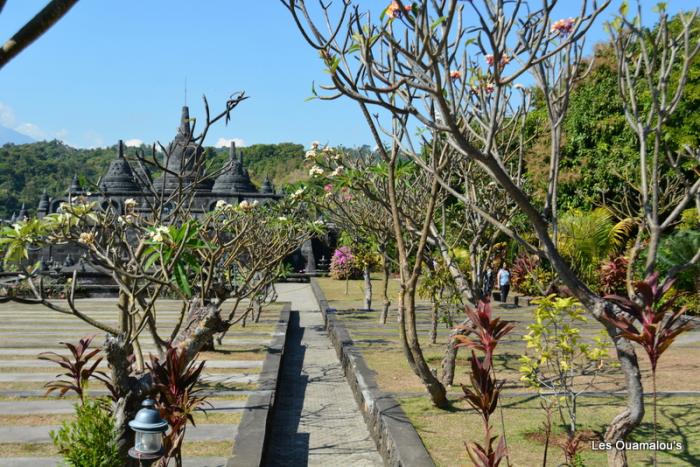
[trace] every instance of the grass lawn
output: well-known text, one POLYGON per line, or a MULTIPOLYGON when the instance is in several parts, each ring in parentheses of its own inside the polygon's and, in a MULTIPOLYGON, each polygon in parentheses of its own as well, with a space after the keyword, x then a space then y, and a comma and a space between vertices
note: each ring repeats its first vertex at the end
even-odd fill
MULTIPOLYGON (((464 446, 465 440, 483 442, 481 420, 460 398, 462 393, 459 384, 469 384, 467 351, 459 351, 454 387, 449 388, 450 399, 454 401, 453 410, 445 411, 432 407, 420 381, 411 371, 401 349, 394 308, 390 310, 387 325, 379 325, 378 318, 381 300, 378 296, 380 281, 374 280, 374 311, 362 310, 362 280, 350 281, 346 295, 344 282, 320 277, 319 282, 331 306, 338 310, 338 318, 342 320, 368 365, 375 373, 380 390, 395 394, 438 465, 470 465, 464 446)), ((494 303, 495 314, 516 323, 516 328, 497 348, 495 363, 499 378, 505 380, 504 397, 502 401, 512 465, 542 465, 543 442, 537 437, 545 417, 536 393, 521 384, 518 358, 526 351, 522 337, 527 331, 526 326, 531 320, 531 307, 504 307, 494 303), (532 396, 526 398, 521 394, 530 392, 532 396)), ((700 465, 700 432, 700 412, 694 409, 700 401, 700 396, 660 398, 660 441, 680 441, 685 446, 682 451, 659 454, 660 465, 700 465)), ((663 391, 700 391, 700 333, 692 333, 684 336, 661 357, 658 369, 658 390, 663 391)), ((579 419, 583 430, 592 438, 604 431, 605 427, 624 406, 624 399, 617 397, 586 397, 580 400, 579 419)), ((437 344, 430 344, 428 337, 430 319, 426 302, 420 302, 417 314, 419 339, 428 364, 439 373, 449 331, 440 323, 437 344)), ((593 390, 606 392, 624 390, 624 382, 618 369, 612 368, 596 378, 593 390)), ((651 441, 651 408, 649 404, 644 422, 635 432, 631 440, 651 441)), ((604 453, 591 451, 590 440, 585 443, 585 465, 606 465, 604 453)), ((650 368, 645 355, 637 349, 645 389, 651 388, 650 368)), ((651 453, 629 451, 630 465, 647 465, 651 453)), ((550 447, 548 465, 559 465, 563 460, 561 449, 555 445, 550 447)), ((592 337, 600 331, 600 325, 592 320, 581 327, 583 337, 592 337)), ((491 423, 500 431, 500 413, 491 423)), ((397 281, 392 281, 394 304, 398 285, 397 281)), ((562 442, 561 430, 554 443, 562 442)), ((462 315, 457 315, 454 322, 459 322, 462 315)))
MULTIPOLYGON (((401 404, 438 466, 470 465, 464 446, 464 441, 476 441, 483 444, 482 419, 463 401, 455 402, 451 411, 445 411, 434 408, 426 397, 400 399, 401 404)), ((674 397, 659 399, 659 440, 683 442, 683 450, 659 453, 659 465, 685 466, 700 464, 700 413, 695 409, 700 399, 674 397)), ((537 396, 530 398, 505 398, 501 400, 511 463, 517 466, 531 466, 542 465, 544 444, 539 437, 545 417, 537 396)), ((599 440, 599 434, 625 403, 621 398, 589 398, 581 398, 579 409, 580 429, 591 438, 599 440)), ((565 460, 560 446, 565 436, 559 427, 548 451, 548 465, 558 466, 565 460)), ((591 440, 586 440, 584 444, 583 457, 587 466, 603 466, 607 464, 605 452, 591 450, 591 440)), ((648 416, 645 421, 634 433, 629 441, 652 442, 651 412, 652 408, 649 402, 646 408, 648 416)), ((650 451, 628 451, 630 466, 650 465, 650 451)), ((501 432, 500 414, 497 410, 491 424, 497 432, 501 432)))

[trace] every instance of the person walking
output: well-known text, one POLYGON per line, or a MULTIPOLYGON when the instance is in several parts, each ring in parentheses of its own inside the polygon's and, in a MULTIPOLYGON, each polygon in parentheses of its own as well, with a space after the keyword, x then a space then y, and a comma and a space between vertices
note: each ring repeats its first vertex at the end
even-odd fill
POLYGON ((497 277, 499 285, 500 291, 500 298, 502 303, 506 303, 510 287, 510 272, 506 263, 504 262, 501 266, 498 272, 497 277))
POLYGON ((493 272, 491 265, 488 265, 486 270, 484 274, 483 286, 483 290, 484 296, 490 298, 494 283, 493 272))

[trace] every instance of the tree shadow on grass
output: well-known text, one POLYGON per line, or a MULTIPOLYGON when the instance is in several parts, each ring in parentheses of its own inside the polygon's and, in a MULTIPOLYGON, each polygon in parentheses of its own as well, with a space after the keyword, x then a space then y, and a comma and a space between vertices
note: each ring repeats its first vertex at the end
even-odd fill
MULTIPOLYGON (((689 452, 692 441, 689 437, 689 431, 700 430, 700 416, 697 409, 697 404, 689 402, 675 404, 660 396, 658 408, 658 416, 659 424, 657 436, 659 442, 670 443, 679 442, 683 445, 681 450, 665 450, 665 454, 688 465, 700 465, 700 456, 697 452, 693 453, 689 452)), ((627 441, 643 442, 653 442, 653 418, 651 405, 647 404, 644 421, 633 433, 627 441)), ((650 451, 648 465, 653 465, 652 455, 650 451)))

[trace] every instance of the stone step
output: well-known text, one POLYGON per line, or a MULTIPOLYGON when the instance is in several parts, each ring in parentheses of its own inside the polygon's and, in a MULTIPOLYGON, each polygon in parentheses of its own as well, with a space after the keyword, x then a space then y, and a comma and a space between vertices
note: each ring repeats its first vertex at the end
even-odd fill
MULTIPOLYGON (((259 395, 267 394, 272 391, 266 390, 259 390, 255 389, 251 390, 238 390, 234 388, 229 388, 225 389, 204 389, 197 393, 204 397, 229 397, 259 395)), ((35 398, 60 399, 60 397, 56 392, 46 395, 46 390, 42 389, 6 390, 0 389, 0 397, 11 398, 19 398, 20 400, 24 398, 35 398)), ((88 392, 91 397, 100 397, 110 395, 106 389, 90 389, 88 392)))
MULTIPOLYGON (((51 339, 23 338, 2 339, 1 344, 2 348, 35 349, 49 350, 53 351, 66 348, 59 343, 62 341, 74 341, 77 336, 65 336, 63 337, 56 337, 51 339)), ((270 339, 248 339, 231 337, 227 337, 222 341, 222 345, 232 345, 234 346, 249 345, 263 346, 269 344, 270 339)), ((153 348, 146 347, 143 351, 154 351, 153 348)))
MULTIPOLYGON (((5 443, 51 443, 50 431, 59 429, 60 425, 42 425, 40 426, 24 426, 20 427, 12 426, 0 426, 0 439, 5 443)), ((196 426, 188 425, 186 435, 186 440, 190 442, 197 441, 232 441, 236 434, 238 425, 226 424, 199 424, 196 426)))
MULTIPOLYGON (((75 411, 74 405, 78 400, 70 400, 61 399, 57 400, 37 400, 15 401, 0 401, 0 415, 33 415, 56 414, 73 414, 75 411)), ((246 400, 212 400, 208 402, 214 407, 207 406, 203 409, 208 413, 235 411, 240 411, 244 409, 246 405, 246 400)))
MULTIPOLYGON (((206 360, 205 368, 212 369, 232 369, 261 368, 263 364, 263 360, 206 360)), ((0 372, 2 372, 2 368, 9 368, 13 367, 24 368, 40 368, 59 369, 57 364, 49 361, 36 359, 34 360, 23 359, 19 360, 0 360, 0 372)), ((103 368, 107 368, 107 363, 104 359, 98 367, 103 368)))
MULTIPOLYGON (((235 384, 248 384, 257 382, 259 378, 259 374, 249 374, 245 373, 241 374, 225 375, 210 373, 203 373, 200 380, 204 383, 224 384, 228 383, 235 384)), ((53 379, 53 373, 0 373, 0 383, 27 382, 47 382, 53 379)))

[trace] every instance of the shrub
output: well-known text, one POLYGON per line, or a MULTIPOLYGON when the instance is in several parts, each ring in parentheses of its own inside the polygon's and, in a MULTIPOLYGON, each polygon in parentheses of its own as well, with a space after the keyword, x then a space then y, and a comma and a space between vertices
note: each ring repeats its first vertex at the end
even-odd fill
POLYGON ((567 426, 569 435, 573 437, 577 429, 577 397, 594 383, 592 377, 587 381, 580 381, 579 376, 593 377, 607 365, 608 345, 603 332, 591 342, 584 342, 579 327, 587 322, 583 307, 574 298, 558 298, 554 294, 536 300, 537 307, 532 311, 534 321, 527 326, 529 333, 522 338, 527 344, 527 353, 520 358, 521 380, 531 387, 538 390, 542 398, 549 400, 547 405, 559 408, 562 423, 567 426))
POLYGON ((554 274, 549 270, 544 267, 538 257, 525 254, 521 254, 516 259, 513 264, 511 271, 511 284, 514 290, 523 294, 533 296, 540 296, 545 294, 550 284, 554 278, 554 274))
POLYGON ((600 291, 603 294, 624 294, 625 292, 627 270, 629 261, 623 256, 618 256, 605 261, 601 265, 599 273, 600 291))
POLYGON ((123 465, 116 441, 115 428, 113 419, 108 409, 109 401, 105 399, 89 399, 80 404, 75 404, 77 417, 74 421, 64 422, 58 431, 50 433, 53 442, 68 465, 78 467, 90 466, 99 467, 119 467, 123 465))
POLYGON ((526 288, 526 282, 539 263, 539 259, 538 257, 525 254, 520 254, 514 261, 511 271, 511 284, 514 290, 527 294, 527 292, 523 289, 526 288))
POLYGON ((334 279, 340 280, 347 279, 355 279, 361 277, 361 271, 358 267, 356 259, 350 248, 351 247, 343 246, 337 249, 336 249, 331 259, 330 272, 330 276, 334 279))

